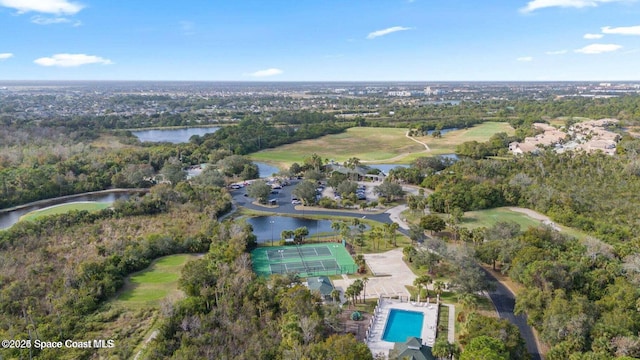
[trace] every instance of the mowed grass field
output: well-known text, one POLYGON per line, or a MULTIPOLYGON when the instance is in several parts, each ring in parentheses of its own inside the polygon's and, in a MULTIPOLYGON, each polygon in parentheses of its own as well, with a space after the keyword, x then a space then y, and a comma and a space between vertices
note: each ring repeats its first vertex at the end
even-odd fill
POLYGON ((484 210, 466 212, 460 225, 471 229, 482 227, 490 227, 501 221, 511 221, 519 224, 522 230, 526 230, 530 226, 536 227, 542 224, 541 220, 534 219, 526 215, 526 214, 510 210, 507 208, 496 208, 484 210))
MULTIPOLYGON (((542 221, 531 217, 521 212, 511 210, 505 207, 498 208, 476 211, 466 212, 460 225, 472 229, 480 227, 490 227, 500 221, 512 221, 520 225, 522 231, 526 230, 529 226, 537 227, 542 225, 542 221)), ((576 229, 556 224, 562 232, 579 239, 584 239, 589 235, 576 229)))
MULTIPOLYGON (((427 144, 430 149, 429 153, 433 155, 438 155, 455 153, 456 146, 465 142, 470 141, 487 142, 493 134, 504 132, 512 136, 516 131, 508 123, 500 122, 485 122, 470 128, 452 131, 445 134, 440 138, 435 138, 431 136, 416 137, 415 139, 427 144)), ((412 155, 412 160, 417 157, 412 155)))
POLYGON ((303 159, 315 153, 324 158, 331 159, 339 162, 343 162, 352 157, 356 157, 364 161, 378 161, 390 159, 399 156, 424 151, 425 147, 405 137, 407 129, 401 128, 384 128, 357 127, 348 129, 345 133, 324 136, 317 139, 305 140, 252 154, 250 156, 253 160, 269 162, 287 167, 296 162, 301 163, 303 159))
POLYGON ((61 204, 30 212, 20 217, 20 221, 26 220, 29 221, 34 221, 41 217, 45 216, 65 213, 74 210, 80 211, 84 210, 89 211, 96 211, 100 210, 105 209, 111 206, 111 203, 105 202, 75 202, 73 203, 61 204))
POLYGON ((180 277, 182 269, 187 262, 197 258, 198 255, 184 254, 163 257, 155 261, 146 269, 131 275, 126 281, 124 288, 117 297, 114 304, 131 308, 144 307, 158 307, 161 300, 173 296, 177 297, 181 294, 178 288, 178 281, 180 277))
POLYGON ((507 123, 487 122, 471 128, 449 132, 437 139, 431 136, 415 137, 415 139, 428 145, 429 151, 421 144, 406 137, 407 129, 401 128, 383 128, 361 127, 351 128, 341 134, 329 135, 316 139, 303 141, 257 152, 250 155, 253 160, 265 162, 286 168, 295 162, 301 163, 305 158, 315 153, 326 159, 332 159, 338 162, 343 162, 352 157, 356 157, 366 163, 378 163, 407 164, 419 157, 454 153, 456 146, 466 141, 476 140, 480 142, 487 141, 494 134, 500 132, 514 133, 514 129, 507 123))

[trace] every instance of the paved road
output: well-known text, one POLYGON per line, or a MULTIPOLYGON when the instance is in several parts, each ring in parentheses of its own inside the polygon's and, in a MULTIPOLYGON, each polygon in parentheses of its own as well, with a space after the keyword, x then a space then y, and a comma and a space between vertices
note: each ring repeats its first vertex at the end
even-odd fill
MULTIPOLYGON (((495 291, 489 292, 490 297, 495 306, 500 318, 505 319, 519 328, 521 335, 525 341, 527 350, 531 356, 531 360, 541 360, 543 359, 538 348, 537 343, 531 328, 527 323, 526 316, 522 315, 515 316, 514 312, 515 302, 515 295, 506 287, 497 281, 495 281, 496 287, 495 291)), ((489 272, 484 269, 482 269, 491 280, 496 280, 489 272)))

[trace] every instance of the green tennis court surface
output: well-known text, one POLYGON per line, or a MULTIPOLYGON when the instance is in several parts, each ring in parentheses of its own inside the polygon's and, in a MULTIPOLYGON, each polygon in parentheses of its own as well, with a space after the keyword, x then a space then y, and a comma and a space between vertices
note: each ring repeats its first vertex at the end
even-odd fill
POLYGON ((357 266, 347 251, 342 244, 334 243, 327 243, 325 244, 317 244, 297 245, 263 248, 257 248, 251 252, 254 271, 259 275, 266 276, 273 274, 296 273, 302 277, 325 275, 350 274, 357 272, 357 266))

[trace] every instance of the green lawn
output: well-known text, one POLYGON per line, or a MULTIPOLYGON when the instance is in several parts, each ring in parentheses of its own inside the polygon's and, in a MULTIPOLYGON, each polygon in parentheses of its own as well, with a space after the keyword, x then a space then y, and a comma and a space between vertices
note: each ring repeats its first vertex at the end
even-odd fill
POLYGON ((305 140, 271 149, 264 150, 250 155, 251 159, 269 163, 280 167, 287 168, 294 162, 300 163, 311 154, 316 153, 324 158, 342 162, 352 157, 356 157, 365 162, 378 163, 407 164, 419 157, 454 153, 456 146, 464 142, 473 140, 481 142, 488 141, 493 134, 500 132, 505 132, 511 135, 516 131, 508 123, 498 122, 486 122, 470 128, 449 132, 436 139, 431 136, 417 137, 413 139, 426 143, 429 147, 429 151, 422 145, 405 137, 407 130, 402 128, 386 128, 356 127, 348 129, 345 133, 324 136, 317 139, 305 140))
MULTIPOLYGON (((512 221, 518 223, 523 231, 531 226, 536 227, 542 225, 541 221, 530 217, 526 214, 510 210, 507 208, 501 207, 503 208, 497 208, 478 211, 466 212, 462 220, 461 225, 471 229, 479 227, 490 227, 499 221, 512 221)), ((558 225, 562 232, 579 239, 584 239, 589 235, 576 229, 560 225, 558 225)))
MULTIPOLYGON (((431 136, 426 136, 415 138, 425 143, 429 146, 431 155, 437 155, 455 153, 456 146, 468 141, 474 141, 483 142, 488 141, 491 136, 500 132, 505 132, 510 135, 514 135, 515 131, 508 123, 500 122, 485 122, 470 128, 452 131, 445 134, 440 138, 434 138, 431 136)), ((404 160, 412 159, 425 155, 413 154, 404 160)))
POLYGON ((65 213, 74 210, 80 211, 84 210, 89 211, 96 211, 104 209, 110 207, 112 203, 106 202, 72 202, 74 203, 61 204, 30 212, 20 217, 20 221, 25 220, 34 221, 41 217, 52 215, 65 213))
POLYGON ((409 139, 405 135, 408 129, 398 128, 387 128, 355 127, 348 129, 345 133, 324 136, 317 139, 305 140, 252 154, 249 156, 254 160, 268 162, 285 167, 289 166, 294 162, 301 163, 305 157, 315 153, 326 159, 332 159, 342 163, 353 156, 365 161, 388 161, 392 163, 407 163, 401 159, 408 154, 424 152, 425 147, 409 139))
POLYGON ((536 227, 541 225, 540 221, 532 218, 522 213, 513 211, 506 208, 495 208, 485 210, 466 212, 462 220, 461 225, 471 229, 481 227, 490 227, 501 221, 512 221, 518 223, 521 227, 522 230, 526 230, 530 226, 536 227))
POLYGON ((146 269, 131 275, 127 280, 124 288, 116 300, 116 304, 129 307, 157 307, 162 299, 168 296, 180 293, 177 287, 181 271, 185 264, 189 261, 196 258, 196 255, 181 254, 168 256, 158 259, 146 269))

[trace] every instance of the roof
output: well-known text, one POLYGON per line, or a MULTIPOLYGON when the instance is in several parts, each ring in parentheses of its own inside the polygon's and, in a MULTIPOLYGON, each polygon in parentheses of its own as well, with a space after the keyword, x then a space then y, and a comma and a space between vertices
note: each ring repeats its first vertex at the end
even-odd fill
POLYGON ((334 288, 329 278, 324 276, 318 277, 311 277, 307 278, 307 284, 310 290, 314 290, 319 291, 321 295, 326 296, 330 296, 334 288))
POLYGON ((406 342, 402 343, 396 343, 394 346, 393 352, 397 359, 425 360, 435 360, 435 358, 431 352, 431 348, 422 344, 421 338, 412 337, 408 337, 406 342))

